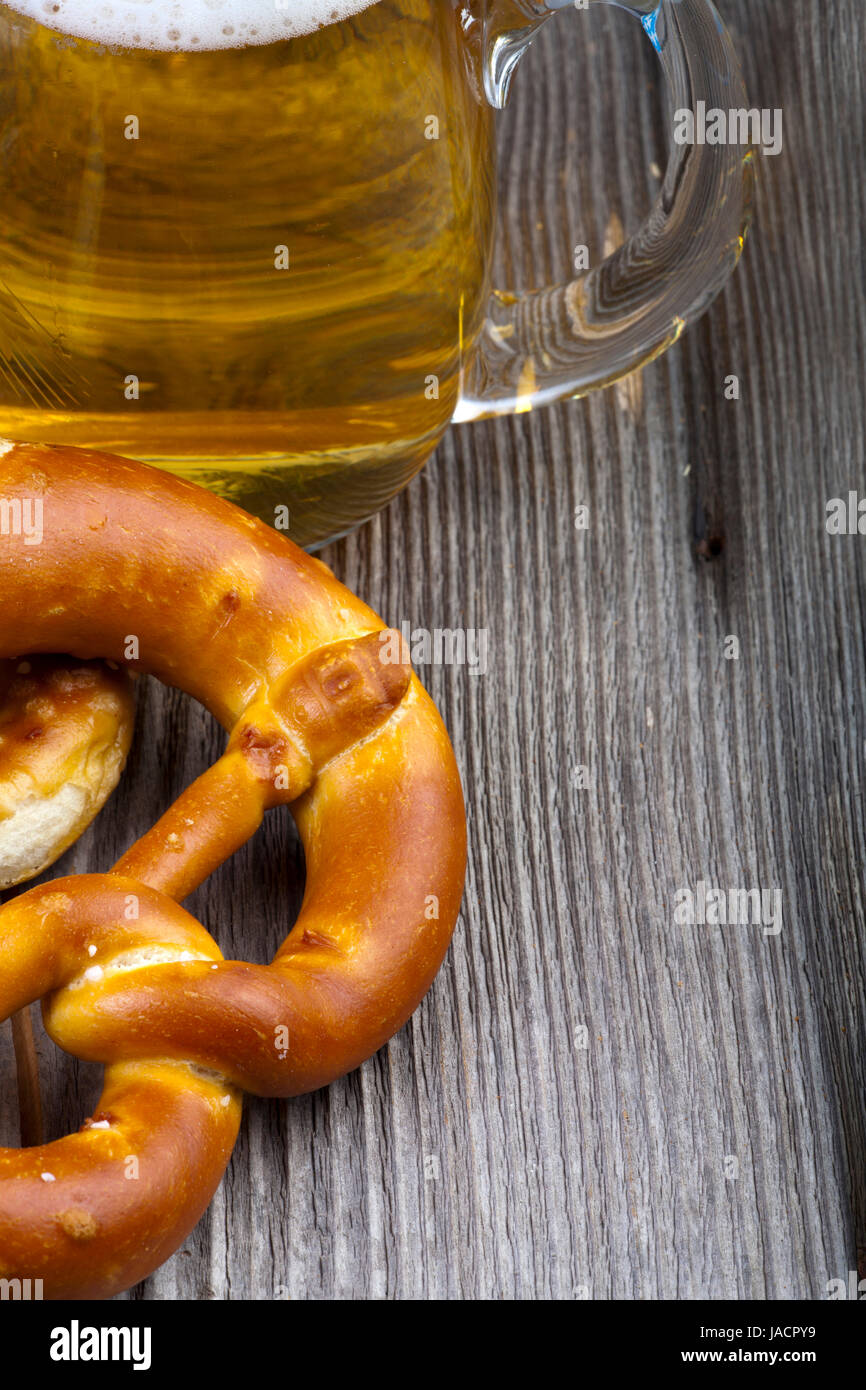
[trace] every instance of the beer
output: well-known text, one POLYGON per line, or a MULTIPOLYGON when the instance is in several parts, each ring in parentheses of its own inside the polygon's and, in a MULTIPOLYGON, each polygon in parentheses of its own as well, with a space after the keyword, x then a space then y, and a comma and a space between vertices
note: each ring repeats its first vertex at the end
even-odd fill
POLYGON ((310 546, 345 531, 375 512, 422 466, 454 412, 461 371, 477 336, 487 291, 494 196, 490 112, 477 93, 452 0, 383 0, 364 9, 354 0, 193 0, 86 4, 81 0, 0 2, 0 436, 106 448, 160 465, 218 490, 310 546))

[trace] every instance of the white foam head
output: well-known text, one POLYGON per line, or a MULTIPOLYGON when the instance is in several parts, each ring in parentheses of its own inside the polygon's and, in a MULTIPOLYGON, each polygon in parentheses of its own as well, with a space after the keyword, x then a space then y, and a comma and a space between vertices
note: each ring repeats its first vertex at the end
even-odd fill
POLYGON ((114 47, 177 51, 211 50, 264 44, 312 31, 366 9, 372 0, 111 0, 94 4, 92 0, 6 0, 7 7, 58 31, 114 47))

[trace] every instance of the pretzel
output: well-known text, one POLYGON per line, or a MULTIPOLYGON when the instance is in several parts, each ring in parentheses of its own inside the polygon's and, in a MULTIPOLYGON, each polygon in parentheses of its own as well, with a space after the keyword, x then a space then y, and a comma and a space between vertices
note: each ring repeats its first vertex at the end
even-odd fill
POLYGON ((265 525, 196 486, 140 464, 90 451, 0 444, 0 498, 44 503, 44 541, 24 549, 18 536, 0 534, 0 658, 61 651, 85 661, 97 657, 150 673, 200 699, 230 733, 225 753, 106 874, 67 877, 29 890, 0 909, 0 1019, 41 997, 46 1031, 66 1051, 106 1065, 99 1107, 77 1134, 29 1150, 0 1149, 0 1278, 42 1278, 45 1298, 108 1297, 146 1276, 179 1246, 207 1206, 230 1157, 239 1126, 241 1093, 287 1097, 325 1085, 363 1062, 404 1024, 426 992, 443 958, 456 921, 465 873, 465 813, 454 753, 436 709, 409 667, 400 638, 316 560, 265 525), (307 883, 300 916, 269 966, 224 960, 214 939, 178 903, 254 833, 268 807, 290 804, 306 855, 307 883))
POLYGON ((19 661, 0 661, 0 890, 41 874, 75 841, 97 813, 120 778, 131 741, 134 709, 128 673, 96 662, 84 663, 54 656, 43 656, 19 661))

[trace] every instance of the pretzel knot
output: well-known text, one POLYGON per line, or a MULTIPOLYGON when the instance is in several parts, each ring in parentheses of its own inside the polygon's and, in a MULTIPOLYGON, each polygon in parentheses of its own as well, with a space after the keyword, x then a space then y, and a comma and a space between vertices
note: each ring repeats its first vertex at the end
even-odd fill
POLYGON ((409 668, 400 639, 316 561, 233 507, 183 482, 124 460, 78 451, 17 446, 0 453, 0 494, 38 492, 45 502, 45 544, 22 559, 0 537, 0 658, 47 650, 119 660, 135 634, 135 664, 197 695, 230 730, 226 752, 106 874, 64 878, 32 889, 0 908, 0 1019, 40 998, 47 1032, 64 1050, 107 1067, 99 1107, 77 1134, 27 1150, 0 1149, 0 1277, 43 1278, 45 1297, 106 1297, 141 1279, 177 1248, 207 1206, 225 1168, 238 1131, 241 1092, 286 1097, 321 1086, 358 1065, 401 1027, 426 992, 446 950, 459 906, 465 866, 465 820, 454 756, 438 714, 409 668), (307 884, 300 916, 269 966, 224 960, 214 938, 178 903, 255 832, 267 808, 290 804, 306 854, 307 884), (77 563, 86 531, 87 564, 77 563))

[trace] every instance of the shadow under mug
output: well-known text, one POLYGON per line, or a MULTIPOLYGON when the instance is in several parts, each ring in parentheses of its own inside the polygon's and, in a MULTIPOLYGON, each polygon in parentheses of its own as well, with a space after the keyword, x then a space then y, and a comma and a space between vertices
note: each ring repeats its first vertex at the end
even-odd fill
MULTIPOLYGON (((610 384, 666 350, 715 297, 742 251, 752 192, 752 151, 742 144, 674 143, 659 196, 644 225, 607 260, 568 283, 517 295, 490 287, 495 208, 493 109, 503 107, 515 66, 540 26, 562 9, 577 10, 557 23, 582 22, 578 0, 379 0, 343 0, 340 19, 308 34, 293 34, 292 0, 275 5, 285 15, 286 37, 272 38, 274 0, 268 0, 269 36, 237 46, 229 24, 220 43, 197 49, 194 32, 174 31, 163 47, 116 43, 44 25, 37 4, 0 7, 0 437, 108 449, 157 464, 219 491, 312 549, 351 529, 380 509, 422 467, 449 424, 531 408, 610 384)), ((745 93, 730 40, 710 0, 661 0, 618 6, 636 15, 662 63, 671 111, 746 107, 745 93)))

